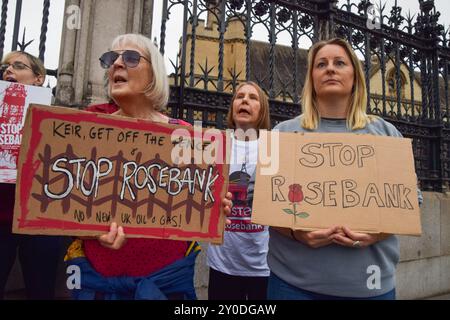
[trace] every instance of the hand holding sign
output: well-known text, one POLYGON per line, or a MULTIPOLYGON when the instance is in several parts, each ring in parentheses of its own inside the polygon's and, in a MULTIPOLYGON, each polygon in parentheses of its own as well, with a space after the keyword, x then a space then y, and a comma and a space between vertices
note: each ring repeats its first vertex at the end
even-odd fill
MULTIPOLYGON (((117 226, 117 222, 113 222, 110 226, 110 231, 106 234, 97 237, 97 238, 101 245, 107 248, 118 250, 124 246, 126 242, 126 236, 123 230, 123 226, 117 226)), ((232 205, 232 194, 228 191, 225 196, 222 200, 223 213, 226 217, 230 214, 232 205)), ((225 223, 229 224, 231 223, 230 219, 226 218, 225 223)))
POLYGON ((339 231, 339 227, 335 226, 327 229, 322 230, 310 231, 303 231, 299 230, 293 231, 292 235, 293 235, 294 239, 307 245, 312 248, 318 248, 329 245, 329 244, 333 243, 334 238, 335 234, 339 231))
POLYGON ((348 227, 342 227, 344 234, 338 234, 334 235, 333 242, 337 244, 349 247, 353 247, 360 248, 367 247, 379 241, 386 239, 386 238, 391 235, 387 234, 375 234, 359 233, 351 231, 348 227))
MULTIPOLYGON (((231 192, 227 192, 225 196, 226 197, 222 199, 223 212, 225 216, 226 217, 228 217, 230 215, 232 206, 233 206, 232 199, 232 194, 231 192)), ((231 220, 228 218, 226 218, 225 223, 227 224, 231 224, 231 220)))
POLYGON ((110 227, 110 229, 109 233, 99 236, 98 239, 101 245, 107 248, 117 250, 123 247, 123 246, 126 242, 126 237, 122 226, 118 227, 116 222, 113 222, 110 227))

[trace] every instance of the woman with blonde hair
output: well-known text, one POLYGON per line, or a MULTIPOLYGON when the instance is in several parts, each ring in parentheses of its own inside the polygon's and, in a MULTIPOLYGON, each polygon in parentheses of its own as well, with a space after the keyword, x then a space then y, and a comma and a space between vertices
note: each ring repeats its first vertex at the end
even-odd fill
MULTIPOLYGON (((268 299, 294 299, 305 300, 328 299, 395 299, 395 271, 399 256, 399 249, 397 237, 389 234, 370 234, 355 232, 344 226, 335 226, 328 229, 309 232, 305 231, 271 227, 269 245, 268 262, 271 272, 268 288, 268 299), (379 285, 368 285, 372 273, 368 272, 374 265, 379 271, 379 285)), ((283 132, 328 132, 366 134, 401 137, 400 132, 391 124, 378 117, 366 114, 367 94, 364 75, 361 64, 351 47, 345 40, 335 38, 327 41, 320 41, 310 48, 308 58, 308 69, 302 97, 303 114, 293 119, 278 124, 274 129, 283 132)), ((250 195, 254 186, 250 185, 250 195)))

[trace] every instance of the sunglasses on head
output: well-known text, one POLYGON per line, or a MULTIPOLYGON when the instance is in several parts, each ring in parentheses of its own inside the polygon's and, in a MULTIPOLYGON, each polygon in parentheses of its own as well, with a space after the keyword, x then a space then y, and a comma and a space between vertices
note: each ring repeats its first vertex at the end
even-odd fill
POLYGON ((102 68, 107 69, 121 56, 124 63, 127 67, 133 68, 137 66, 139 64, 140 58, 142 58, 147 61, 150 62, 150 60, 143 56, 138 52, 134 50, 125 50, 121 53, 114 51, 105 52, 99 59, 102 68))
POLYGON ((0 69, 0 70, 4 72, 9 66, 12 66, 14 70, 23 70, 28 68, 34 72, 33 69, 29 66, 19 61, 16 61, 12 63, 7 63, 1 64, 0 69))

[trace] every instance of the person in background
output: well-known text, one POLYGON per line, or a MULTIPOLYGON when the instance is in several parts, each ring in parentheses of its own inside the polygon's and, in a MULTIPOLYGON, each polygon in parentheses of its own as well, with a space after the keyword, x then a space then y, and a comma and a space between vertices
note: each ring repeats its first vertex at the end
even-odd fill
MULTIPOLYGON (((1 183, 0 188, 0 299, 4 298, 5 287, 10 273, 18 253, 26 291, 27 299, 49 300, 54 298, 57 267, 62 242, 60 237, 50 236, 24 235, 12 234, 11 230, 15 196, 15 184, 9 184, 1 183)), ((27 85, 42 86, 45 79, 46 70, 41 60, 26 52, 14 51, 5 56, 1 64, 2 80, 21 83, 27 85)))
POLYGON ((266 259, 268 248, 268 227, 251 223, 251 206, 247 202, 247 190, 249 179, 255 173, 258 154, 258 135, 260 129, 270 129, 270 119, 268 98, 260 87, 255 82, 244 82, 238 86, 232 99, 227 118, 229 128, 235 129, 232 139, 230 163, 229 190, 233 195, 233 204, 232 211, 229 217, 231 224, 227 225, 224 234, 224 241, 222 245, 209 245, 207 255, 207 263, 209 267, 209 277, 208 296, 209 300, 266 300, 268 277, 270 273, 266 259))

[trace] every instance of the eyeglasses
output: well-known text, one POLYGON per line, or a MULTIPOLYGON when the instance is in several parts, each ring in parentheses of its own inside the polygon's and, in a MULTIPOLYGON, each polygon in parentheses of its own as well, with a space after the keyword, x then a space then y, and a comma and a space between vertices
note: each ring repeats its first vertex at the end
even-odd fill
POLYGON ((27 68, 33 71, 32 67, 29 66, 19 61, 14 61, 16 62, 10 63, 12 64, 8 63, 1 64, 0 69, 3 73, 9 66, 12 66, 14 70, 23 70, 27 68))
POLYGON ((123 61, 126 66, 132 68, 136 67, 139 63, 141 57, 150 63, 150 60, 143 56, 138 52, 134 50, 125 50, 121 53, 114 51, 105 52, 99 59, 102 68, 107 69, 117 60, 119 56, 122 56, 123 61))

